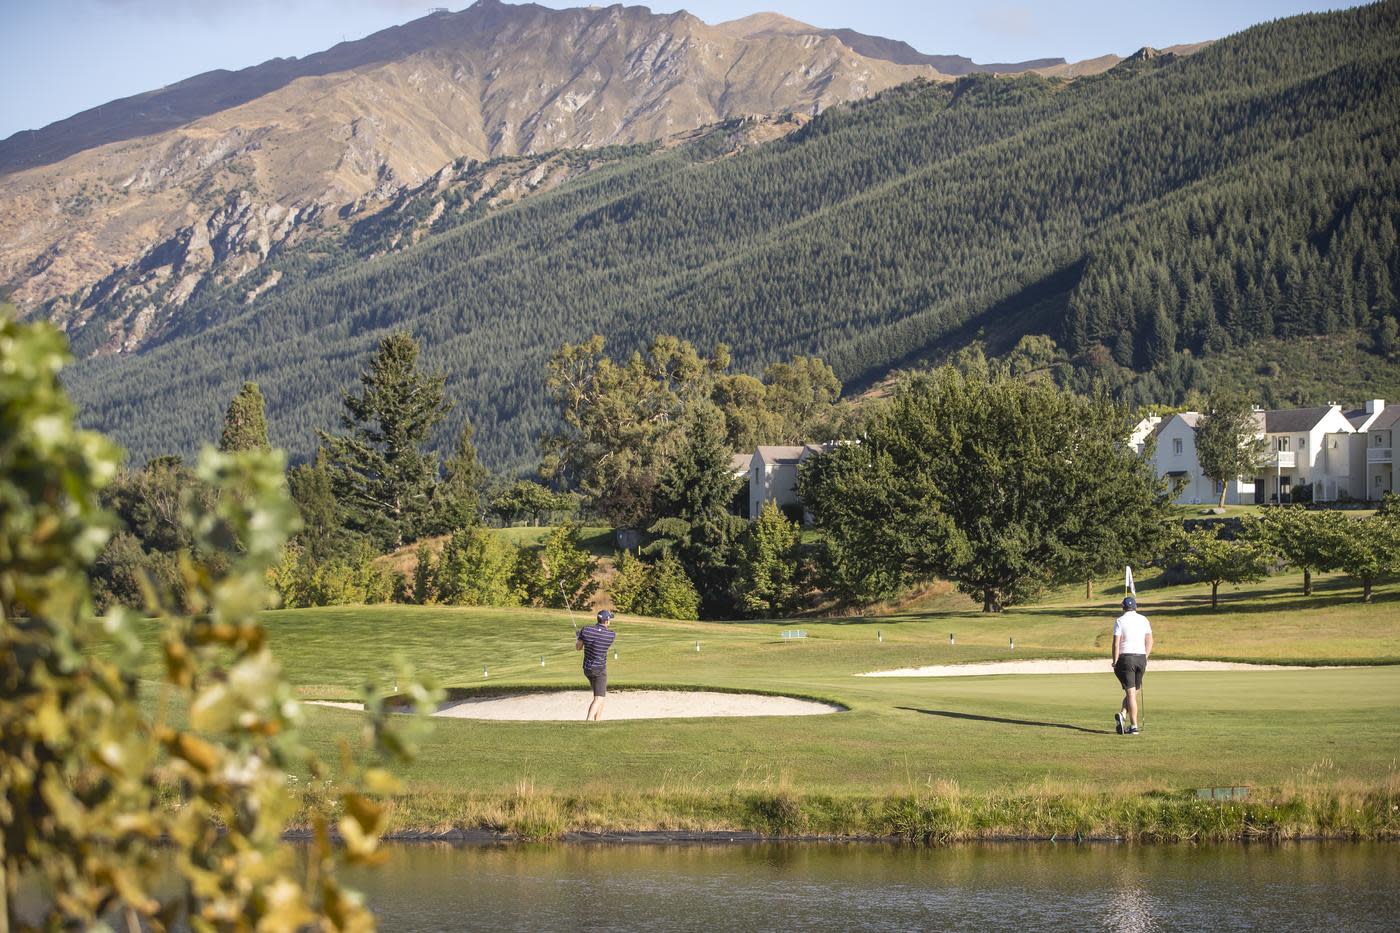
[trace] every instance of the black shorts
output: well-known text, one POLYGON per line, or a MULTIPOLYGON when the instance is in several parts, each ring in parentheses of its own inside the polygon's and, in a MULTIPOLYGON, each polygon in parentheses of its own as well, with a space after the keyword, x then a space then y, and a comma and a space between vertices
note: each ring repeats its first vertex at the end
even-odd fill
POLYGON ((584 671, 585 675, 589 682, 595 697, 605 697, 607 690, 607 674, 605 669, 598 671, 584 671))
POLYGON ((1130 688, 1137 689, 1141 688, 1147 663, 1147 656, 1143 654, 1120 654, 1114 666, 1114 671, 1121 685, 1125 690, 1130 688))

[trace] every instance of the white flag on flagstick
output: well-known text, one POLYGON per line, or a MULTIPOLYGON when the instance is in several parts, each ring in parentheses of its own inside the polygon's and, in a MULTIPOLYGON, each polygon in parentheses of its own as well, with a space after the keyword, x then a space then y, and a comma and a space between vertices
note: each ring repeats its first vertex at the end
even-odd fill
POLYGON ((1136 598, 1136 590, 1131 566, 1125 566, 1125 590, 1136 598))

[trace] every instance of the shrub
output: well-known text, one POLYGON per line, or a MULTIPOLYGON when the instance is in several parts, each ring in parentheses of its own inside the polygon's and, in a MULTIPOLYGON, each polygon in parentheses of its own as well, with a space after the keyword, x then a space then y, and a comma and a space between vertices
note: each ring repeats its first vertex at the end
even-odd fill
POLYGON ((519 556, 517 547, 484 529, 472 528, 458 531, 445 545, 433 575, 438 600, 444 604, 504 607, 521 605, 523 595, 515 577, 519 556))
POLYGON ((681 563, 674 555, 666 554, 652 569, 650 584, 635 602, 633 611, 639 614, 663 618, 690 620, 699 619, 700 596, 681 563))
POLYGON ((567 521, 554 529, 538 549, 521 551, 517 566, 517 581, 530 605, 548 608, 582 609, 587 607, 599 584, 592 577, 598 561, 581 545, 578 525, 567 521))

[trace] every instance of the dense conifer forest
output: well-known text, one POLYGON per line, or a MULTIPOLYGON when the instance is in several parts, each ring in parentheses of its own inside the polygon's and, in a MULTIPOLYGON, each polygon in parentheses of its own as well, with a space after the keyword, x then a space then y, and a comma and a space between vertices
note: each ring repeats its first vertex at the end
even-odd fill
POLYGON ((334 425, 344 389, 386 331, 406 328, 423 344, 425 366, 446 371, 455 409, 440 430, 443 450, 470 417, 484 459, 495 468, 535 463, 537 438, 557 417, 545 393, 546 359, 561 344, 601 333, 616 352, 640 347, 662 332, 690 340, 703 351, 728 343, 738 368, 757 372, 774 359, 809 353, 827 360, 850 389, 981 338, 995 355, 1026 334, 1048 334, 1076 386, 1100 381, 1126 400, 1173 403, 1206 386, 1208 365, 1265 340, 1339 334, 1381 356, 1395 353, 1400 275, 1400 3, 1388 2, 1337 13, 1297 17, 1253 28, 1188 57, 1140 55, 1099 76, 1071 81, 970 76, 950 84, 908 84, 860 104, 832 108, 787 137, 726 159, 705 146, 630 150, 579 180, 501 210, 465 212, 407 249, 382 253, 383 230, 371 225, 289 251, 273 261, 283 281, 251 306, 233 292, 198 294, 179 329, 142 353, 88 360, 67 378, 86 425, 109 431, 139 459, 215 440, 223 407, 244 380, 257 380, 267 398, 271 440, 302 458, 311 452, 316 429, 334 425))

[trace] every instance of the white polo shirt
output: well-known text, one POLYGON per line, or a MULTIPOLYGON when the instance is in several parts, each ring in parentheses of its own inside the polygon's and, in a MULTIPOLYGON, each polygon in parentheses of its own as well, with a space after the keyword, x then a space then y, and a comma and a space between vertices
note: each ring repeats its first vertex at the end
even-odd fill
POLYGON ((1122 637, 1119 650, 1119 654, 1146 654, 1146 638, 1152 631, 1148 619, 1139 613, 1131 610, 1122 614, 1115 622, 1113 632, 1115 638, 1122 637))

